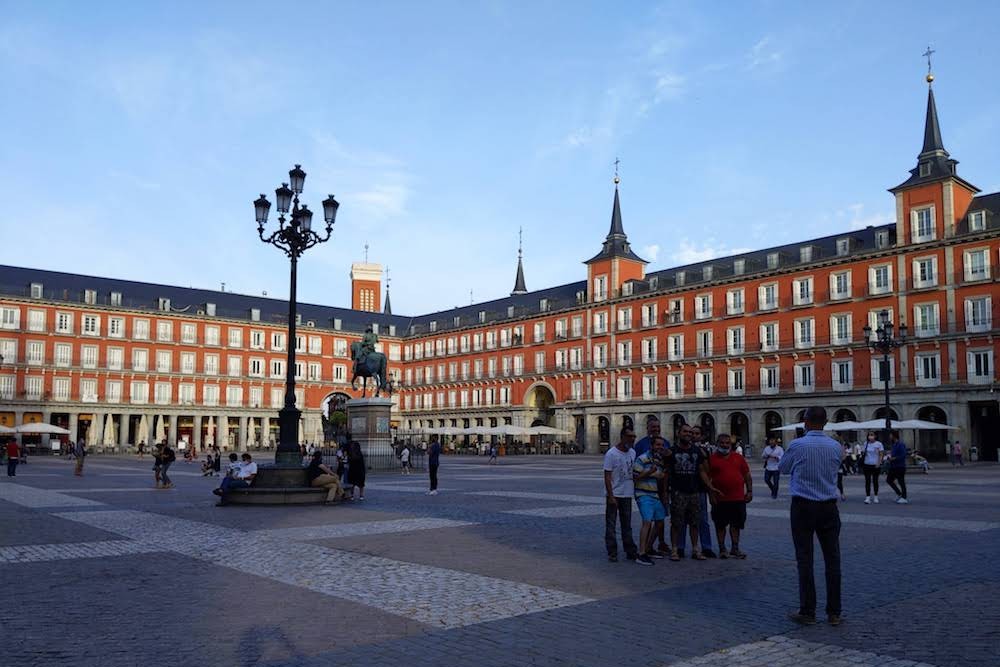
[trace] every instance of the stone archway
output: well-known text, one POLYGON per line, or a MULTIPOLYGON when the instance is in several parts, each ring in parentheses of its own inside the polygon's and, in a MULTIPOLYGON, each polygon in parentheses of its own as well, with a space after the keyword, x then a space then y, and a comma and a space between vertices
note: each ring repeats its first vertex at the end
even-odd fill
POLYGON ((670 421, 672 433, 672 438, 671 442, 676 442, 678 438, 681 427, 687 423, 685 417, 680 414, 674 414, 670 421))
MULTIPOLYGON (((917 430, 915 436, 914 449, 927 458, 935 460, 943 460, 947 458, 947 449, 946 444, 949 438, 947 430, 917 430)), ((928 405, 919 409, 916 414, 917 419, 940 424, 948 424, 947 415, 943 409, 934 405, 928 405)))
POLYGON ((347 429, 347 419, 346 404, 352 397, 342 392, 333 392, 324 399, 321 405, 322 413, 321 417, 324 440, 328 442, 339 442, 346 437, 347 429))
POLYGON ((554 406, 556 401, 555 393, 552 387, 546 383, 538 382, 531 386, 525 393, 524 404, 529 411, 528 416, 531 420, 532 425, 540 425, 553 426, 550 422, 554 416, 555 412, 554 406))
MULTIPOLYGON (((886 411, 885 406, 881 406, 875 410, 873 415, 873 419, 885 419, 886 411)), ((894 409, 890 407, 889 410, 889 418, 892 420, 899 420, 898 413, 894 409)))
MULTIPOLYGON (((839 423, 850 421, 856 422, 857 418, 854 412, 848 409, 843 408, 837 410, 834 414, 832 422, 839 423)), ((839 433, 845 443, 851 443, 858 442, 859 432, 855 430, 850 431, 843 431, 839 433)))
POLYGON ((766 437, 780 437, 782 432, 775 430, 783 426, 783 420, 780 414, 774 411, 769 411, 764 413, 763 417, 764 427, 766 437))
POLYGON ((749 418, 743 412, 734 412, 729 415, 728 420, 730 434, 735 440, 740 441, 745 445, 749 443, 749 418))
POLYGON ((599 442, 602 444, 610 444, 610 420, 604 416, 600 416, 598 419, 598 426, 599 442))
POLYGON ((697 423, 701 430, 703 439, 708 442, 714 442, 716 437, 717 428, 714 416, 708 413, 701 413, 698 418, 697 423))

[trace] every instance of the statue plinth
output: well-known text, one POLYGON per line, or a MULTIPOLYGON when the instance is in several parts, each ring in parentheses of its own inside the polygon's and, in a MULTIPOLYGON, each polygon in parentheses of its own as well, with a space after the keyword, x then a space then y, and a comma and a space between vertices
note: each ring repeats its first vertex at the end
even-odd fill
POLYGON ((385 470, 394 469, 396 465, 391 432, 391 414, 392 400, 388 398, 354 398, 346 401, 347 426, 351 439, 359 443, 366 460, 366 465, 369 470, 385 470))

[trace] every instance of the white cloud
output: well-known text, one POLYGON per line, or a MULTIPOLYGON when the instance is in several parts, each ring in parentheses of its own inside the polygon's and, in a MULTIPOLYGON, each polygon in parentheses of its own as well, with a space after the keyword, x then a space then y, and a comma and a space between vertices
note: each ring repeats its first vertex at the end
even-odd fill
POLYGON ((855 230, 863 229, 869 226, 879 226, 895 222, 895 214, 892 212, 884 212, 866 213, 864 204, 860 203, 856 203, 847 207, 843 210, 837 212, 836 217, 842 220, 845 218, 850 229, 855 230))
POLYGON ((755 69, 767 67, 775 68, 781 65, 785 54, 772 45, 770 36, 765 36, 753 45, 748 55, 748 68, 755 69))
POLYGON ((744 247, 731 248, 712 239, 696 244, 687 238, 680 240, 677 248, 670 256, 671 260, 678 265, 693 264, 719 258, 749 252, 753 249, 744 247))
POLYGON ((376 184, 367 190, 354 193, 347 198, 357 205, 363 216, 377 219, 400 216, 406 213, 406 206, 412 190, 402 184, 376 184))
POLYGON ((659 256, 660 248, 659 244, 652 244, 643 247, 640 252, 641 256, 651 262, 655 262, 659 256))
POLYGON ((683 96, 685 89, 685 77, 677 74, 669 73, 660 75, 657 79, 654 86, 653 97, 654 103, 658 104, 662 102, 676 100, 683 96))

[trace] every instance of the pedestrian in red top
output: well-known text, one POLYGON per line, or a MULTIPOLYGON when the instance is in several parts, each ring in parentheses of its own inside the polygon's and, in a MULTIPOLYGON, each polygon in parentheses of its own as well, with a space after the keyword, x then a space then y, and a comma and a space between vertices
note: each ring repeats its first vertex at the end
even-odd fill
POLYGON ((746 515, 746 504, 752 500, 752 481, 749 467, 743 456, 732 450, 731 437, 727 434, 719 434, 716 446, 708 461, 708 471, 714 490, 709 497, 712 504, 711 517, 716 528, 720 559, 731 557, 742 559, 746 558, 746 554, 740 550, 739 544, 741 530, 745 527, 746 515), (725 547, 725 535, 728 526, 731 542, 731 551, 727 554, 725 547))
POLYGON ((19 462, 19 458, 20 454, 16 439, 11 438, 6 441, 7 469, 7 476, 10 477, 16 476, 16 468, 19 462))

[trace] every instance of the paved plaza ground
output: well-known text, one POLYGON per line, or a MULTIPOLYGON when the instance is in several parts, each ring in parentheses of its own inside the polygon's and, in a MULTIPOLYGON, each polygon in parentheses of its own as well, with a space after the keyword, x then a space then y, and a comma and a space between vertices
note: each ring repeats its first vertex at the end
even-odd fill
MULTIPOLYGON (((217 507, 210 491, 219 480, 201 477, 196 464, 174 464, 174 490, 154 490, 149 460, 93 456, 79 479, 66 459, 33 458, 14 478, 0 477, 0 624, 4 634, 2 665, 408 665, 583 665, 833 666, 876 665, 995 666, 1000 664, 1000 473, 998 465, 936 466, 930 475, 910 474, 911 506, 895 505, 887 487, 878 506, 862 505, 861 477, 847 478, 848 501, 842 505, 845 624, 799 628, 784 618, 797 604, 795 565, 788 525, 788 497, 771 500, 759 474, 742 547, 750 556, 746 561, 658 561, 653 568, 605 560, 601 463, 597 457, 510 457, 491 467, 484 458, 443 458, 440 496, 426 496, 426 475, 371 474, 366 501, 327 507, 217 507)), ((817 578, 823 604, 821 566, 817 578)))

